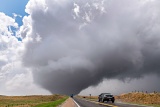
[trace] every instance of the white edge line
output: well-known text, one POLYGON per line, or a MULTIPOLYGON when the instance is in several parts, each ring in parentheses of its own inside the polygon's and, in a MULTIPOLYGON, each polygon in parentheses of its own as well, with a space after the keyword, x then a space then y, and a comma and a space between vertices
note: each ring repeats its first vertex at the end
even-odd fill
POLYGON ((80 107, 78 103, 73 99, 72 99, 77 106, 80 107))

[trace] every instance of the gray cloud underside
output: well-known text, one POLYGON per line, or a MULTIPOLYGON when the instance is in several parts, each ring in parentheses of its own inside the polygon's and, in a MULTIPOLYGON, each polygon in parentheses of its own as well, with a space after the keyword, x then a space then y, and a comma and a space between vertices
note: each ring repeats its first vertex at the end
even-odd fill
POLYGON ((148 0, 144 1, 134 0, 135 1, 123 0, 119 1, 115 0, 110 1, 106 0, 100 1, 96 1, 88 0, 87 3, 79 1, 67 1, 63 0, 63 2, 57 1, 45 0, 45 5, 38 3, 33 8, 29 1, 26 11, 29 13, 28 20, 31 20, 31 28, 27 28, 30 30, 23 29, 25 30, 21 35, 25 38, 32 38, 32 40, 26 42, 26 50, 23 58, 23 62, 25 66, 32 68, 34 79, 36 83, 53 93, 70 94, 72 93, 77 94, 82 90, 90 86, 99 84, 104 78, 125 80, 125 78, 139 78, 144 75, 155 74, 160 74, 160 25, 160 2, 157 0, 152 1, 148 0), (79 12, 73 10, 79 5, 79 12), (37 37, 41 37, 41 41, 37 41, 37 37), (26 33, 25 31, 31 31, 26 33))

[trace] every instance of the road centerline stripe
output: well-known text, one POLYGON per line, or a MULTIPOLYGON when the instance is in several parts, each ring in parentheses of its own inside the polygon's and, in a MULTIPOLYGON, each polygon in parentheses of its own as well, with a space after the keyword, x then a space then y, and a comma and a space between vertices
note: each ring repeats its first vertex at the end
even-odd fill
POLYGON ((81 99, 83 100, 94 103, 107 106, 114 107, 118 107, 118 106, 107 104, 98 102, 85 99, 81 99))

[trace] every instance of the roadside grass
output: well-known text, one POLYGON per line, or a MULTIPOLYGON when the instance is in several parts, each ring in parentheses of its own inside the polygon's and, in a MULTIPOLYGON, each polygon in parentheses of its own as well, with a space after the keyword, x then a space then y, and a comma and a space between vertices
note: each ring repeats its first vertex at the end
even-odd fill
POLYGON ((122 94, 114 97, 116 98, 116 99, 120 101, 134 104, 146 105, 156 107, 160 107, 160 93, 147 93, 137 92, 133 92, 131 93, 122 94))
POLYGON ((160 105, 152 104, 153 105, 149 105, 147 106, 159 107, 160 107, 160 105))
MULTIPOLYGON (((66 97, 67 99, 67 96, 61 95, 33 95, 31 96, 0 96, 0 107, 33 107, 40 104, 44 104, 51 103, 55 102, 60 104, 62 100, 62 103, 66 97)), ((49 107, 51 106, 46 106, 49 107)))
POLYGON ((160 105, 155 105, 155 107, 160 107, 160 105))
POLYGON ((160 107, 160 105, 156 104, 141 104, 143 103, 139 104, 141 103, 131 102, 121 102, 127 104, 132 104, 130 105, 134 104, 139 105, 144 105, 154 107, 160 107))
POLYGON ((58 100, 55 100, 57 101, 47 103, 39 104, 33 107, 57 107, 57 106, 62 104, 68 97, 58 100))

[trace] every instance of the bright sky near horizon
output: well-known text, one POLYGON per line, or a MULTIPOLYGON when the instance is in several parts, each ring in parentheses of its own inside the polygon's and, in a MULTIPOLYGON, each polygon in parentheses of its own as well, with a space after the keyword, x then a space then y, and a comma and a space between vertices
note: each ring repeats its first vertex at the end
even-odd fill
POLYGON ((93 0, 16 0, 0 0, 0 95, 16 95, 47 94, 52 94, 56 93, 65 94, 81 94, 90 95, 88 94, 97 95, 103 92, 110 92, 114 94, 118 94, 137 90, 138 91, 160 91, 160 85, 158 85, 160 80, 160 25, 160 0, 93 0))

